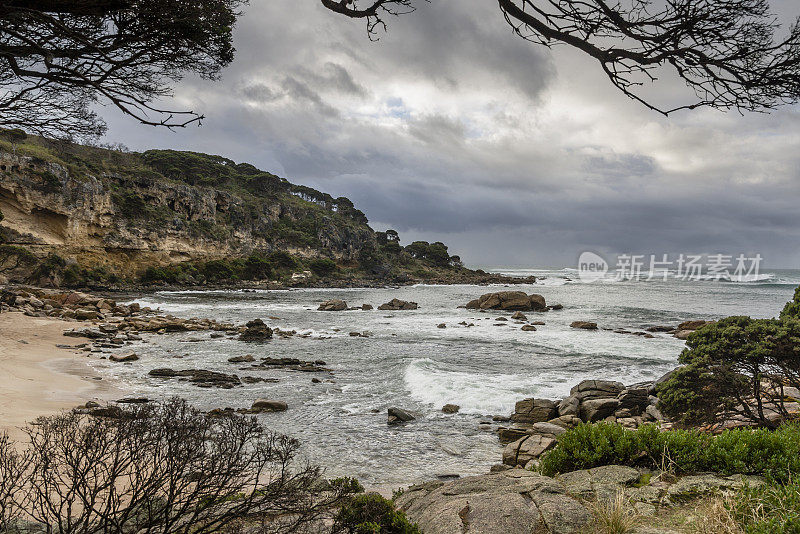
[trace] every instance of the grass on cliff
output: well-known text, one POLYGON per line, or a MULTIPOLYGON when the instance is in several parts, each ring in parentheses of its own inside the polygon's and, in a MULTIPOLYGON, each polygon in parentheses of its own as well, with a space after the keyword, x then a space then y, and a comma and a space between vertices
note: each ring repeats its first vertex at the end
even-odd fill
POLYGON ((617 424, 599 423, 580 425, 561 436, 557 447, 543 456, 539 468, 543 475, 553 476, 561 473, 607 465, 623 465, 656 469, 666 469, 676 474, 711 472, 727 475, 740 474, 765 476, 777 482, 786 482, 800 475, 800 423, 787 424, 775 431, 742 429, 729 430, 715 436, 692 430, 679 430, 663 432, 653 425, 644 425, 635 430, 629 430, 617 424))

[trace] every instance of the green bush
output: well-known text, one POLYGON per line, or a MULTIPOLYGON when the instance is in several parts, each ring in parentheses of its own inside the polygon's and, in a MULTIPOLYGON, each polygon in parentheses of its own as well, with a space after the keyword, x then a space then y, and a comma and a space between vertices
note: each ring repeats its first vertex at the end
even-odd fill
POLYGON ((728 317, 698 330, 689 336, 686 348, 678 359, 684 366, 658 388, 659 408, 674 420, 690 425, 719 423, 736 414, 760 426, 775 428, 779 423, 770 412, 775 411, 784 418, 791 417, 784 403, 783 387, 788 386, 800 387, 800 322, 790 317, 781 320, 769 319, 752 319, 748 317, 728 317))
POLYGON ((797 534, 800 530, 800 485, 794 484, 784 485, 764 485, 757 487, 743 487, 726 506, 734 519, 746 534, 797 534))
POLYGON ((542 456, 539 471, 547 476, 606 465, 624 465, 654 469, 667 468, 679 474, 711 471, 727 475, 738 474, 754 474, 767 476, 779 481, 789 480, 793 476, 800 476, 800 424, 787 424, 775 431, 764 429, 741 429, 729 430, 715 436, 692 430, 679 430, 663 432, 653 425, 644 425, 635 430, 628 430, 614 423, 581 424, 562 435, 556 448, 542 456))
POLYGON ((800 319, 800 286, 795 291, 793 299, 786 304, 780 315, 780 319, 800 319))
POLYGON ((334 521, 333 532, 337 533, 360 534, 421 534, 421 531, 417 525, 409 522, 404 513, 395 510, 392 502, 376 494, 366 494, 354 497, 346 505, 341 508, 334 521))
POLYGON ((273 267, 271 262, 260 254, 253 252, 245 261, 245 268, 244 277, 251 280, 263 280, 272 278, 273 272, 273 267))
POLYGON ((316 259, 310 262, 309 267, 312 272, 318 276, 321 277, 327 276, 331 274, 336 270, 337 266, 335 262, 331 260, 326 258, 316 259))

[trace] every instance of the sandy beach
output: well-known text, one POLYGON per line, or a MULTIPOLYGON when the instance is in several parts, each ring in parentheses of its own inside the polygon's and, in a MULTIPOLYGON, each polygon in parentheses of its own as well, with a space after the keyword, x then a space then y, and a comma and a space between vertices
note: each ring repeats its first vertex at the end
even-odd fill
POLYGON ((20 437, 20 427, 39 416, 50 414, 73 407, 88 400, 103 400, 117 398, 121 393, 101 380, 91 367, 86 364, 86 352, 61 348, 55 345, 77 345, 83 343, 84 339, 64 337, 63 332, 70 324, 60 320, 30 317, 18 312, 7 312, 0 315, 0 431, 7 431, 14 437, 20 437))

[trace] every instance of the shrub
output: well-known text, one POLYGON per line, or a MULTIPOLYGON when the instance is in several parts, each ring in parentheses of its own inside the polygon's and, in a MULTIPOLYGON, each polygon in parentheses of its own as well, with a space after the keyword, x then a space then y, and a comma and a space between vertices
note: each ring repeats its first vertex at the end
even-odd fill
POLYGON ((312 260, 309 267, 314 274, 321 277, 327 276, 331 274, 336 270, 337 266, 335 262, 331 260, 326 258, 312 260))
POLYGON ((266 258, 259 254, 254 252, 245 261, 245 278, 252 280, 262 280, 271 278, 273 273, 272 263, 266 258))
POLYGON ((204 263, 199 270, 202 275, 209 281, 225 281, 237 278, 234 266, 227 260, 211 260, 211 261, 204 263))
POLYGON ((354 497, 342 507, 334 522, 333 533, 362 534, 421 534, 421 531, 417 525, 409 522, 404 513, 395 510, 392 502, 376 494, 367 494, 354 497))
POLYGON ((635 430, 628 430, 615 423, 581 424, 562 435, 556 448, 542 456, 539 470, 547 476, 606 465, 623 465, 656 469, 667 468, 677 474, 712 471, 727 475, 738 474, 755 474, 768 476, 775 480, 785 481, 800 473, 800 424, 787 424, 775 431, 764 429, 742 429, 728 430, 715 437, 692 429, 663 432, 653 425, 644 425, 635 430))
POLYGON ((21 453, 0 436, 0 504, 11 504, 0 511, 0 520, 11 523, 24 517, 48 533, 118 532, 196 534, 219 532, 238 519, 281 512, 299 525, 313 520, 346 501, 353 493, 351 483, 323 484, 318 467, 295 461, 299 444, 293 439, 266 431, 255 419, 234 414, 223 417, 211 417, 188 406, 185 400, 173 399, 163 404, 104 409, 106 417, 98 418, 73 412, 41 418, 27 427, 28 447, 21 453), (7 487, 16 489, 9 497, 7 487))
POLYGON ((733 518, 746 534, 795 534, 800 532, 800 485, 794 484, 785 485, 764 485, 757 487, 745 487, 738 491, 736 495, 726 503, 726 507, 733 518))
POLYGON ((689 336, 686 348, 678 360, 686 366, 679 370, 658 389, 660 407, 665 414, 685 424, 719 423, 735 415, 761 426, 776 428, 781 420, 790 416, 785 403, 784 386, 800 387, 800 321, 790 318, 780 320, 743 317, 728 317, 698 330, 689 336))

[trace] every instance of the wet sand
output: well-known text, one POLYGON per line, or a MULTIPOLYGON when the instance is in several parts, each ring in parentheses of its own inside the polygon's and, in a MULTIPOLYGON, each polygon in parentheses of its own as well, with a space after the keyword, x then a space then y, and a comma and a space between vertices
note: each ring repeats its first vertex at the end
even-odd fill
POLYGON ((0 314, 0 432, 7 431, 15 438, 22 437, 20 427, 38 417, 74 407, 89 400, 101 401, 117 398, 123 394, 114 387, 99 379, 98 375, 87 363, 86 353, 78 349, 59 348, 55 345, 78 345, 88 340, 63 336, 63 332, 75 324, 54 319, 30 317, 18 312, 5 312, 0 314))

